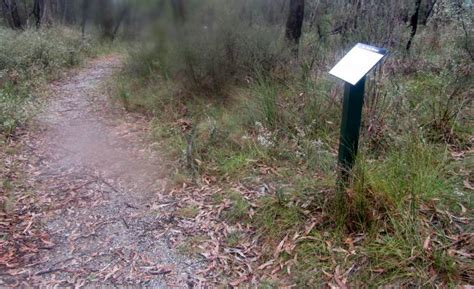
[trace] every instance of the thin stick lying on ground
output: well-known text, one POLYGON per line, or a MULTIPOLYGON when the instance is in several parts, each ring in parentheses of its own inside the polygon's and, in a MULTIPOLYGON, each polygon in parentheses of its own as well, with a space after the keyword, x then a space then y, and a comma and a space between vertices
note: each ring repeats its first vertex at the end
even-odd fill
POLYGON ((55 263, 48 269, 40 271, 36 273, 35 272, 35 276, 38 276, 54 272, 62 270, 66 268, 65 266, 61 267, 54 268, 58 265, 58 264, 67 262, 75 258, 71 257, 64 260, 59 261, 55 263))

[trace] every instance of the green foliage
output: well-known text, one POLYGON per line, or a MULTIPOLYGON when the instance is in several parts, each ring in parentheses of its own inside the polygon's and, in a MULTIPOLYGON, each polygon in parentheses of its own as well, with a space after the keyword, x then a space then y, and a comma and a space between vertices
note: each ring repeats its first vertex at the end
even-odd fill
POLYGON ((233 223, 240 222, 244 221, 248 219, 248 211, 250 207, 249 203, 248 202, 243 196, 236 192, 230 192, 229 195, 229 200, 230 198, 232 204, 230 209, 229 210, 225 212, 225 219, 233 223))
POLYGON ((447 252, 443 251, 437 251, 434 253, 433 260, 433 265, 435 269, 443 275, 445 279, 451 281, 455 281, 459 273, 458 270, 457 266, 456 261, 453 257, 448 255, 447 252))
POLYGON ((257 122, 261 123, 266 127, 274 129, 281 123, 280 112, 278 100, 278 87, 273 83, 266 81, 261 81, 257 83, 253 89, 255 95, 252 95, 252 99, 246 101, 246 107, 247 111, 246 116, 249 116, 248 124, 253 125, 257 122))
POLYGON ((398 147, 392 147, 383 161, 361 162, 361 166, 365 166, 364 176, 359 177, 355 175, 356 183, 360 180, 366 184, 356 184, 355 186, 365 190, 370 186, 369 190, 381 192, 391 199, 391 203, 395 204, 399 208, 410 199, 410 202, 425 201, 438 196, 447 189, 446 180, 441 177, 445 175, 446 158, 447 160, 446 152, 431 145, 425 144, 420 140, 408 136, 404 144, 398 147))
POLYGON ((90 56, 93 52, 91 44, 83 39, 77 31, 64 28, 54 28, 46 30, 28 30, 20 33, 6 29, 0 28, 0 133, 12 134, 16 127, 25 123, 31 114, 33 107, 31 103, 33 98, 32 89, 47 80, 56 77, 62 69, 78 65, 85 56, 90 56))
POLYGON ((403 83, 402 92, 404 96, 403 102, 398 103, 398 112, 402 115, 406 117, 406 122, 402 121, 398 118, 398 128, 402 127, 406 129, 415 130, 421 127, 425 136, 434 142, 447 143, 460 147, 465 147, 469 141, 470 136, 473 132, 472 125, 472 120, 469 116, 472 103, 472 99, 469 95, 472 84, 469 75, 462 72, 463 64, 452 63, 453 67, 449 66, 440 72, 430 72, 418 73, 409 77, 404 76, 396 80, 403 83), (411 116, 417 116, 415 118, 407 119, 411 116))
POLYGON ((76 65, 83 56, 89 54, 91 50, 90 44, 86 41, 82 40, 81 36, 77 31, 64 28, 53 28, 45 30, 30 30, 20 33, 4 29, 0 30, 0 37, 2 40, 0 47, 0 68, 10 70, 15 70, 20 74, 21 79, 31 79, 34 74, 40 71, 46 75, 50 75, 61 68, 76 65))
MULTIPOLYGON (((323 272, 330 272, 334 265, 327 262, 327 256, 334 254, 336 257, 338 254, 331 251, 330 243, 342 237, 340 236, 331 234, 327 232, 324 235, 317 232, 311 234, 311 238, 307 240, 302 241, 297 248, 297 252, 298 256, 304 256, 296 263, 295 272, 297 276, 296 281, 299 288, 319 288, 325 285, 323 272)), ((337 265, 341 265, 344 261, 340 259, 337 260, 341 262, 337 265)))
MULTIPOLYGON (((442 197, 450 187, 449 183, 444 176, 446 175, 446 159, 445 152, 420 142, 421 141, 408 136, 402 145, 391 148, 384 159, 368 161, 361 156, 354 171, 354 182, 344 202, 343 211, 346 226, 352 231, 366 231, 377 230, 383 225, 388 226, 394 220, 398 220, 402 217, 416 218, 420 204, 427 202, 432 199, 442 197)), ((449 198, 448 194, 445 198, 449 198)))
POLYGON ((287 203, 283 202, 279 199, 271 198, 262 199, 254 220, 256 227, 266 236, 264 237, 273 242, 282 240, 283 236, 292 230, 295 230, 303 219, 303 216, 300 208, 291 203, 287 203))
POLYGON ((128 69, 145 77, 158 71, 164 76, 179 79, 183 88, 191 95, 199 94, 215 97, 219 97, 226 93, 225 89, 236 83, 243 83, 247 78, 271 74, 286 63, 289 55, 287 50, 279 39, 281 34, 281 29, 277 26, 255 26, 241 19, 231 8, 239 7, 234 0, 228 7, 221 5, 214 5, 201 1, 188 4, 194 8, 193 12, 184 24, 175 27, 169 24, 171 22, 169 18, 164 18, 154 31, 154 40, 144 47, 142 45, 136 50, 131 53, 133 59, 128 69))
POLYGON ((23 123, 27 120, 30 113, 31 107, 28 101, 28 95, 25 95, 25 91, 16 91, 11 86, 0 89, 0 132, 4 133, 8 135, 13 133, 15 129, 18 125, 23 123))
MULTIPOLYGON (((238 193, 212 197, 215 203, 231 200, 231 207, 224 212, 223 219, 233 223, 241 222, 253 226, 270 254, 284 237, 299 232, 315 215, 320 222, 304 241, 297 245, 293 256, 282 255, 282 259, 298 257, 292 276, 299 287, 316 287, 330 272, 355 265, 361 268, 350 273, 349 281, 367 286, 406 285, 426 286, 433 277, 426 272, 437 272, 436 282, 458 283, 465 263, 445 251, 450 242, 447 237, 459 233, 439 211, 459 211, 459 204, 472 209, 472 199, 461 200, 457 195, 465 194, 462 182, 471 177, 465 164, 451 157, 463 150, 467 155, 472 145, 472 66, 465 48, 464 34, 451 18, 443 27, 420 25, 410 56, 403 49, 408 33, 406 25, 392 26, 413 8, 391 1, 375 7, 364 20, 353 13, 349 4, 337 11, 329 1, 312 7, 301 41, 298 58, 288 54, 282 38, 283 25, 265 13, 250 21, 249 11, 233 13, 243 7, 230 0, 228 8, 214 1, 189 1, 193 11, 182 25, 169 25, 169 15, 165 16, 154 32, 155 38, 139 49, 134 49, 122 76, 119 95, 128 109, 148 112, 156 118, 156 137, 165 141, 172 157, 180 160, 182 171, 190 128, 179 127, 184 122, 194 128, 193 155, 199 173, 213 176, 217 181, 243 184, 257 190, 262 184, 270 184, 273 188, 251 202, 238 193), (354 179, 344 192, 343 210, 335 211, 336 168, 342 88, 326 71, 352 44, 363 40, 390 48, 391 54, 379 70, 369 75, 366 92, 359 159, 354 170, 354 179), (365 236, 356 248, 346 248, 351 254, 335 253, 335 248, 346 247, 341 240, 365 236), (427 236, 436 236, 437 240, 431 251, 423 248, 427 236), (251 208, 255 215, 249 217, 251 208)), ((236 244, 243 236, 236 233, 229 236, 228 245, 236 244)))

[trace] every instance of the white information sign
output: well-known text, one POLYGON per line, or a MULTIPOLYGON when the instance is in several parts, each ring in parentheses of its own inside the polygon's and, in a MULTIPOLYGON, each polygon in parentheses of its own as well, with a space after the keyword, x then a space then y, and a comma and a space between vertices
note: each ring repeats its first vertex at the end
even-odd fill
POLYGON ((348 52, 332 69, 329 73, 353 85, 357 84, 387 53, 385 49, 375 47, 359 43, 348 52))

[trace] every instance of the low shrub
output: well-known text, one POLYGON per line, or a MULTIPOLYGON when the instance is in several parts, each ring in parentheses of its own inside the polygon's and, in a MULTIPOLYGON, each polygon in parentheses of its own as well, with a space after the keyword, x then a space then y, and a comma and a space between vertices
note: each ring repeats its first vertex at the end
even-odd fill
POLYGON ((162 21, 151 37, 153 40, 147 45, 132 49, 129 70, 145 78, 155 73, 178 80, 189 95, 205 95, 219 98, 227 93, 226 89, 235 84, 244 84, 250 79, 269 75, 281 76, 290 58, 290 54, 282 39, 282 31, 278 25, 273 26, 255 25, 241 20, 232 10, 220 5, 210 7, 204 4, 197 6, 192 16, 184 23, 176 27, 169 24, 174 22, 167 18, 162 21))
POLYGON ((66 28, 55 28, 40 30, 28 30, 21 32, 0 28, 0 133, 12 134, 16 127, 25 123, 32 110, 33 88, 47 80, 58 76, 62 69, 78 65, 84 57, 90 56, 94 53, 93 46, 89 40, 84 40, 78 31, 66 28))

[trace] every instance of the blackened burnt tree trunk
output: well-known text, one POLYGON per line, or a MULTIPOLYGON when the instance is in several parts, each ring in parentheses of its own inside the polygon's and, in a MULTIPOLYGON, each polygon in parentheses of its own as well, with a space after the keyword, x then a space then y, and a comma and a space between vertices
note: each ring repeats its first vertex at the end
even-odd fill
POLYGON ((292 47, 293 52, 297 55, 298 51, 298 47, 301 35, 302 35, 302 28, 304 17, 304 7, 305 5, 304 0, 290 0, 290 7, 287 21, 286 26, 286 38, 289 42, 292 47))
POLYGON ((1 0, 2 2, 2 8, 8 16, 8 21, 13 29, 23 29, 23 26, 16 1, 17 0, 1 0))
POLYGON ((424 18, 422 22, 424 26, 426 26, 430 17, 437 2, 437 0, 429 0, 427 4, 427 10, 424 16, 424 18))
POLYGON ((34 0, 33 9, 31 15, 33 15, 35 19, 35 24, 37 28, 40 28, 41 24, 42 16, 42 12, 44 5, 44 1, 42 0, 34 0))
POLYGON ((419 17, 421 4, 421 0, 416 0, 415 5, 415 11, 413 15, 411 16, 410 21, 411 32, 410 37, 407 43, 406 48, 407 52, 410 50, 412 43, 417 31, 418 27, 419 17))

